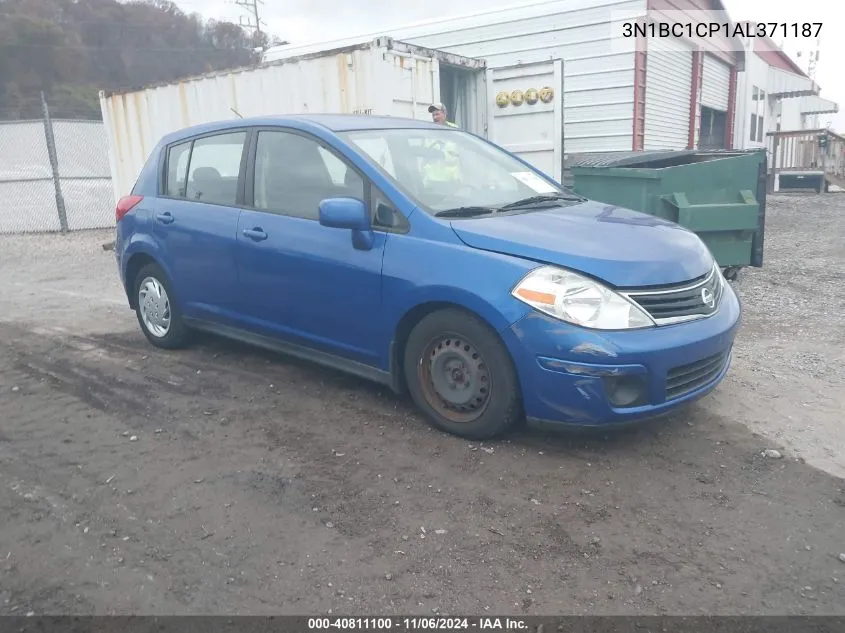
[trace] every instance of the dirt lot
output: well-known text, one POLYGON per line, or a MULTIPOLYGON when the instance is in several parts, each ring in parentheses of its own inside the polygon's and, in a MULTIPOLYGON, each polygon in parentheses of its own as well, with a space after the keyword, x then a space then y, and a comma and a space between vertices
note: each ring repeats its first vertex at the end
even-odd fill
POLYGON ((192 613, 521 613, 532 614, 685 613, 845 614, 845 480, 845 314, 845 195, 771 198, 765 269, 744 271, 737 285, 746 310, 732 374, 713 396, 671 419, 608 437, 584 437, 528 430, 489 446, 474 445, 429 429, 409 403, 359 380, 215 339, 178 354, 158 351, 147 345, 120 291, 112 254, 100 249, 111 233, 0 238, 0 613, 155 614, 192 613), (763 457, 764 449, 779 449, 784 457, 763 457))

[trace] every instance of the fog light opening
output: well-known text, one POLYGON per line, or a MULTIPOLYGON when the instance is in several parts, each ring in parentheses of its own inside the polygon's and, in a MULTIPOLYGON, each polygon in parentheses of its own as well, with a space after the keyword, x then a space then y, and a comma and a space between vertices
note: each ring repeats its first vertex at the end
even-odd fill
POLYGON ((619 377, 610 377, 604 379, 606 392, 612 405, 617 408, 629 408, 645 404, 646 396, 645 381, 639 376, 621 376, 619 377))

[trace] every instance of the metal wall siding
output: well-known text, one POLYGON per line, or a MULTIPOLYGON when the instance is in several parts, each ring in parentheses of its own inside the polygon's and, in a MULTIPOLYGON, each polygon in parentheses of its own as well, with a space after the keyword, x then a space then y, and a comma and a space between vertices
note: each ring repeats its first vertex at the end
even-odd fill
POLYGON ((151 151, 164 135, 191 125, 236 118, 233 108, 244 117, 301 113, 349 113, 369 110, 374 114, 427 118, 426 108, 432 100, 437 77, 430 61, 401 58, 382 48, 370 47, 324 57, 316 57, 225 74, 216 74, 136 92, 101 97, 101 105, 108 134, 115 201, 130 191, 151 151), (394 71, 384 72, 392 66, 394 71))
POLYGON ((488 69, 557 58, 564 59, 564 136, 566 153, 630 150, 633 118, 634 50, 632 42, 629 50, 621 49, 622 44, 610 42, 610 21, 620 15, 645 11, 646 0, 562 0, 499 11, 488 15, 449 20, 422 28, 391 30, 391 36, 410 43, 486 60, 488 69))
MULTIPOLYGON (((525 24, 517 22, 505 25, 494 25, 497 31, 492 31, 492 27, 477 27, 471 30, 433 35, 410 39, 402 38, 401 34, 394 36, 398 39, 427 47, 449 51, 462 51, 458 54, 474 57, 487 57, 504 54, 530 57, 538 50, 571 46, 575 44, 603 42, 605 55, 620 51, 623 42, 615 42, 612 47, 609 40, 611 32, 609 25, 614 9, 610 8, 603 11, 592 20, 576 19, 566 19, 568 14, 563 16, 550 15, 544 19, 533 20, 525 24)), ((585 56, 577 48, 574 52, 576 57, 585 56)), ((623 9, 632 2, 621 3, 623 9)))
POLYGON ((683 42, 669 39, 661 41, 660 49, 648 51, 645 77, 646 89, 644 133, 644 150, 669 149, 686 149, 688 142, 690 111, 690 96, 692 80, 692 47, 683 42))
MULTIPOLYGON (((615 88, 605 88, 601 90, 606 99, 605 103, 609 106, 613 108, 630 104, 630 95, 631 91, 626 84, 615 88)), ((593 107, 595 104, 595 95, 588 91, 582 91, 567 95, 566 105, 567 111, 571 108, 593 107)))
POLYGON ((564 75, 561 60, 535 62, 531 65, 487 70, 487 77, 490 116, 488 135, 491 140, 517 155, 553 178, 560 179, 563 174, 563 154, 560 139, 564 137, 562 126, 562 110, 559 97, 547 104, 539 102, 531 106, 524 105, 501 108, 495 103, 495 95, 502 91, 509 92, 523 88, 527 80, 537 87, 550 85, 558 95, 564 75))
POLYGON ((705 54, 703 62, 703 75, 701 91, 701 106, 727 112, 729 103, 730 83, 730 66, 710 55, 705 54))
MULTIPOLYGON (((711 0, 648 0, 648 15, 652 22, 685 23, 712 23, 721 24, 731 17, 724 11, 714 6, 722 3, 711 0)), ((693 33, 692 42, 702 49, 712 51, 714 55, 731 64, 736 64, 737 59, 736 42, 733 38, 728 38, 723 30, 711 36, 698 37, 693 33)))

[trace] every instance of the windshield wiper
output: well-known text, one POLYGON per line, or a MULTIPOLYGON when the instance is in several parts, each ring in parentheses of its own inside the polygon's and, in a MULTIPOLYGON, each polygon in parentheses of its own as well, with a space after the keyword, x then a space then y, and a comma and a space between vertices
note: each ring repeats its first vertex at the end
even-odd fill
POLYGON ((541 195, 533 196, 510 203, 502 206, 500 210, 507 210, 534 205, 539 203, 561 201, 568 201, 581 202, 587 199, 576 195, 558 194, 547 194, 541 195))
POLYGON ((472 206, 464 206, 456 208, 439 211, 434 214, 437 217, 471 217, 495 213, 497 209, 492 207, 472 206))

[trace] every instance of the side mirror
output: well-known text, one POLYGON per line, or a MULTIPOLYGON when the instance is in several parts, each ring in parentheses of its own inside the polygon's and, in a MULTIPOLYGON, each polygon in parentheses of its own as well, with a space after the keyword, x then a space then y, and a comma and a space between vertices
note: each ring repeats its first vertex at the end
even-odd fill
POLYGON ((321 201, 319 205, 319 218, 320 224, 326 227, 366 231, 371 228, 369 214, 365 205, 362 201, 352 198, 329 198, 321 201))
POLYGON ((375 237, 372 230, 370 217, 366 204, 360 200, 352 198, 329 198, 321 201, 319 205, 319 221, 322 226, 333 228, 350 229, 352 233, 352 240, 355 250, 371 250, 375 243, 375 237))

